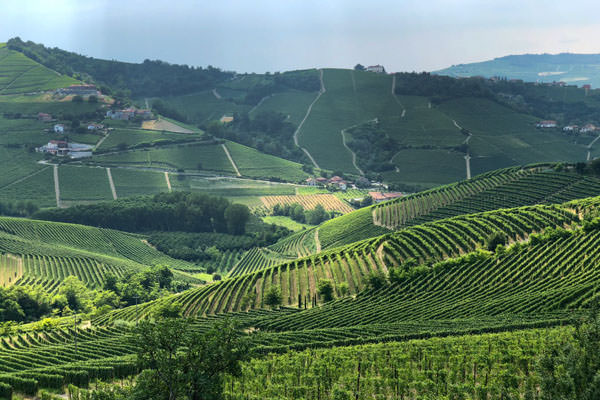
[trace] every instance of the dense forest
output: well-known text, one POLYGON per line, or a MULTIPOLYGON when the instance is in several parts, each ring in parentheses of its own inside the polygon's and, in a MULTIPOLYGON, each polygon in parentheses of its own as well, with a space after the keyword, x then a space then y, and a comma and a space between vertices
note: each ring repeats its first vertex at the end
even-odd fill
POLYGON ((153 196, 143 196, 108 202, 86 205, 80 205, 64 209, 55 209, 43 210, 33 215, 36 219, 75 223, 99 227, 117 229, 130 232, 163 231, 208 232, 228 233, 237 235, 244 234, 250 213, 245 205, 231 203, 225 198, 187 192, 159 193, 153 196))

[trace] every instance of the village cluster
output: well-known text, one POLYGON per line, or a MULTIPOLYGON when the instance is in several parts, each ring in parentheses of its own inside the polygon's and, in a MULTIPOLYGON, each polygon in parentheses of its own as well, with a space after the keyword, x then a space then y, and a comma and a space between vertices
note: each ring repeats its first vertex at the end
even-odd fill
MULTIPOLYGON (((579 133, 583 134, 588 133, 592 133, 600 129, 593 124, 589 123, 581 126, 574 124, 570 124, 562 127, 562 131, 566 133, 570 133, 572 134, 579 133)), ((559 128, 558 122, 554 120, 543 120, 536 123, 536 127, 543 129, 555 128, 559 128)))
MULTIPOLYGON (((60 157, 81 158, 92 156, 93 146, 69 141, 67 137, 61 140, 51 140, 45 145, 36 148, 36 151, 60 157)), ((106 112, 105 116, 107 119, 127 121, 136 119, 139 120, 145 120, 152 119, 153 115, 151 111, 146 109, 138 109, 132 107, 124 109, 111 109, 106 112)), ((102 97, 101 92, 97 89, 95 85, 72 85, 68 87, 57 89, 54 93, 58 96, 77 96, 88 97, 93 96, 102 97)), ((38 120, 43 122, 54 123, 52 128, 47 129, 48 132, 63 135, 69 132, 69 128, 64 123, 60 123, 50 114, 40 112, 37 116, 38 120)), ((107 129, 104 124, 91 121, 84 125, 88 132, 98 132, 106 133, 107 129)))

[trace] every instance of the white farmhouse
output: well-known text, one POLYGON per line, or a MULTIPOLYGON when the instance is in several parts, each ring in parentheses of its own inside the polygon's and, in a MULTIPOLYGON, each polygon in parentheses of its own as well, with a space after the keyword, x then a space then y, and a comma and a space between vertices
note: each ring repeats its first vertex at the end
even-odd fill
POLYGON ((55 133, 64 133, 64 125, 62 124, 55 124, 53 128, 55 133))

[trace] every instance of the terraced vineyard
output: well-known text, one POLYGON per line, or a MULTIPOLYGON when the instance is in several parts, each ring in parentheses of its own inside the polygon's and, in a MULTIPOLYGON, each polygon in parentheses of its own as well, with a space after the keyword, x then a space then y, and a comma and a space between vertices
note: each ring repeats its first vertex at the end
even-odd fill
MULTIPOLYGON (((330 279, 334 285, 334 296, 342 297, 342 283, 347 285, 347 294, 357 294, 366 287, 366 278, 373 270, 387 274, 389 269, 410 258, 429 264, 472 251, 481 246, 491 234, 498 231, 506 232, 512 242, 526 239, 530 234, 547 228, 568 226, 578 221, 578 214, 569 207, 553 206, 533 206, 456 217, 412 227, 397 232, 330 251, 325 251, 309 257, 300 258, 272 267, 265 266, 256 273, 244 274, 239 265, 231 272, 233 277, 217 284, 195 289, 180 295, 161 299, 156 303, 176 301, 184 306, 185 314, 193 316, 264 307, 264 295, 272 285, 280 287, 284 305, 301 306, 315 305, 321 302, 317 290, 317 283, 323 279, 330 279)), ((125 309, 114 312, 110 318, 131 318, 132 309, 125 309)), ((140 308, 140 315, 144 315, 152 309, 152 302, 140 308)))
MULTIPOLYGON (((121 277, 125 271, 142 269, 150 265, 168 265, 174 268, 186 269, 189 263, 171 258, 144 243, 140 237, 113 230, 94 228, 80 225, 0 217, 0 266, 3 266, 1 285, 18 282, 22 284, 24 279, 42 279, 44 286, 53 286, 54 282, 61 282, 65 277, 73 275, 92 287, 101 285, 107 272, 121 277)), ((196 281, 182 274, 181 279, 196 281)))
POLYGON ((363 209, 327 222, 319 227, 319 237, 323 248, 328 249, 383 234, 389 231, 453 216, 526 205, 558 203, 600 194, 600 179, 570 172, 557 172, 547 166, 540 165, 526 168, 508 168, 481 175, 470 180, 455 183, 375 205, 367 209, 363 209))

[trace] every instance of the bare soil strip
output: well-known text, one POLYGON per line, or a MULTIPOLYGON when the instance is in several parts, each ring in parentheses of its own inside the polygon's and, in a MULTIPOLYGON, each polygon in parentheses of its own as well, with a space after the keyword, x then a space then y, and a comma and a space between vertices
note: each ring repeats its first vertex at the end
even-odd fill
POLYGON ((222 99, 222 96, 218 93, 216 88, 215 88, 211 90, 213 91, 212 92, 214 96, 218 99, 222 99))
POLYGON ((393 75, 392 84, 391 93, 393 97, 398 104, 402 109, 401 118, 404 118, 406 114, 406 110, 405 108, 398 98, 395 93, 396 82, 396 78, 395 74, 393 75))
POLYGON ((242 176, 239 171, 237 166, 236 165, 227 148, 225 144, 222 144, 222 147, 231 164, 235 171, 237 176, 240 177, 242 176))
POLYGON ((58 169, 58 165, 54 165, 53 168, 54 183, 55 189, 56 203, 57 207, 61 208, 60 191, 59 182, 58 169))
POLYGON ((310 114, 313 106, 326 91, 324 84, 323 77, 323 70, 320 70, 320 80, 321 88, 316 97, 311 104, 310 104, 304 117, 298 126, 293 136, 294 142, 297 147, 301 148, 311 161, 316 168, 320 168, 316 161, 308 151, 308 150, 300 146, 298 142, 298 135, 303 125, 310 114))
POLYGON ((586 161, 590 161, 591 157, 591 151, 592 147, 597 140, 600 139, 600 135, 594 139, 587 147, 587 156, 586 161))
POLYGON ((315 229, 315 241, 316 251, 317 253, 321 251, 321 245, 319 239, 318 234, 319 228, 315 229))
POLYGON ((164 174, 166 182, 168 189, 169 192, 172 192, 172 189, 170 181, 169 173, 165 171, 164 174))
POLYGON ((114 200, 117 200, 117 195, 116 190, 112 176, 110 168, 106 168, 106 170, 110 187, 112 194, 114 200))
POLYGON ((356 155, 350 148, 347 144, 346 141, 346 135, 345 137, 346 130, 354 127, 358 125, 355 125, 350 127, 342 129, 340 132, 341 132, 343 145, 352 155, 352 161, 353 165, 360 175, 364 176, 364 174, 363 170, 359 168, 356 162, 356 155))
POLYGON ((188 129, 166 120, 162 119, 154 120, 144 121, 142 124, 142 129, 173 132, 178 133, 186 133, 191 134, 195 132, 189 129, 188 129))

